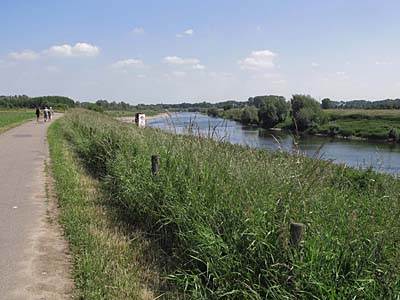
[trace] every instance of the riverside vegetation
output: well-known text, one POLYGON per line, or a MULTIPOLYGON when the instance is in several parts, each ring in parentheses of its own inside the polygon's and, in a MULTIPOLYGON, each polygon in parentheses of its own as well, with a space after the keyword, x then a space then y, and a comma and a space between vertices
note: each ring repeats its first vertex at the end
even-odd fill
MULTIPOLYGON (((126 222, 141 228, 167 258, 163 260, 165 284, 161 284, 155 293, 165 298, 185 299, 400 299, 400 254, 398 250, 400 239, 400 185, 398 180, 388 175, 378 174, 370 170, 357 170, 316 159, 309 159, 298 153, 271 153, 196 136, 176 135, 151 128, 139 129, 119 122, 106 115, 88 111, 77 110, 69 112, 51 127, 57 126, 58 138, 63 137, 94 176, 100 179, 101 185, 112 197, 108 200, 113 206, 123 208, 126 222), (305 240, 296 246, 290 243, 289 227, 291 222, 300 222, 306 225, 305 240), (160 155, 159 175, 153 176, 150 171, 152 154, 160 155), (168 294, 171 289, 175 291, 174 297, 168 294)), ((89 258, 84 268, 79 270, 81 281, 78 288, 86 289, 88 285, 105 284, 91 280, 94 272, 105 273, 112 282, 114 274, 110 271, 120 267, 105 250, 103 263, 95 271, 89 258), (109 270, 103 266, 109 260, 111 265, 109 270)), ((86 205, 78 194, 68 198, 63 195, 75 189, 59 187, 75 174, 69 172, 56 178, 62 208, 86 205)), ((80 252, 86 243, 85 232, 66 230, 74 244, 72 251, 80 252)), ((57 165, 58 172, 70 164, 57 165)), ((53 148, 64 143, 53 141, 53 148)), ((80 226, 77 222, 69 221, 71 226, 80 226)), ((134 248, 139 246, 133 241, 129 246, 134 248)), ((63 221, 68 223, 68 214, 63 221)), ((85 257, 91 254, 83 251, 85 257)))
POLYGON ((400 141, 400 100, 366 101, 335 102, 328 99, 323 99, 321 104, 310 96, 304 95, 293 95, 289 103, 283 96, 268 95, 270 96, 259 96, 249 99, 245 107, 219 109, 213 108, 207 111, 209 115, 235 120, 247 125, 259 126, 267 129, 272 127, 312 134, 318 134, 351 138, 357 137, 360 138, 396 142, 400 141))

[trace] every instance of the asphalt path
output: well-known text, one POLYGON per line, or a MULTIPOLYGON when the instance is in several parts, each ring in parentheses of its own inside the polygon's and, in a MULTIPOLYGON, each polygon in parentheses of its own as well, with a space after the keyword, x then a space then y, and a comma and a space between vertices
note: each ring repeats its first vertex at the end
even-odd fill
POLYGON ((46 186, 45 163, 48 159, 47 130, 50 122, 36 121, 26 123, 0 134, 0 296, 0 300, 44 299, 36 292, 37 297, 32 293, 33 285, 37 276, 36 271, 32 269, 34 261, 37 257, 37 242, 40 235, 43 231, 43 221, 46 217, 46 186))

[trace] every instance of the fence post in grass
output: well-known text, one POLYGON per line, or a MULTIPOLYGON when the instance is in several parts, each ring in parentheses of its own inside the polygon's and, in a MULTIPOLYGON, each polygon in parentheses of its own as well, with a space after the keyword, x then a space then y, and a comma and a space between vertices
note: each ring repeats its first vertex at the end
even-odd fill
POLYGON ((290 226, 290 240, 291 244, 296 246, 297 245, 304 239, 304 234, 306 226, 304 224, 300 223, 291 223, 290 226))
POLYGON ((152 174, 153 176, 157 176, 158 175, 159 163, 159 156, 157 155, 152 155, 151 157, 151 161, 152 165, 151 168, 152 174))
POLYGON ((93 129, 94 128, 90 127, 90 137, 93 137, 93 129))

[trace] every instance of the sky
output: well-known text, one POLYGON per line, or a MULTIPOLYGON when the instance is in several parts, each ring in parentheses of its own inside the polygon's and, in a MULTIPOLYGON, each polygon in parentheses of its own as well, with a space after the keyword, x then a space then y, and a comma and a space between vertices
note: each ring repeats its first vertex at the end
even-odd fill
POLYGON ((344 0, 317 1, 311 0, 148 0, 144 1, 100 0, 37 1, 0 0, 0 95, 64 95, 80 101, 95 101, 102 98, 111 101, 124 101, 132 104, 147 103, 172 103, 205 101, 214 102, 229 100, 245 101, 251 96, 271 94, 282 95, 289 99, 292 94, 309 94, 319 100, 327 97, 335 100, 400 98, 400 17, 400 1, 344 0))

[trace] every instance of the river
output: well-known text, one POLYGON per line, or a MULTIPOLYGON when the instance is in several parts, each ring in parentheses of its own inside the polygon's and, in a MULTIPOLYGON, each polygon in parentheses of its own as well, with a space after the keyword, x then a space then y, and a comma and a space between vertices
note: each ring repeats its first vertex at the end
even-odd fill
MULTIPOLYGON (((200 134, 204 136, 209 136, 217 140, 228 141, 235 144, 239 144, 257 148, 263 148, 273 151, 283 150, 284 151, 294 151, 296 147, 294 145, 292 136, 286 132, 278 131, 272 131, 244 126, 238 122, 217 118, 213 118, 205 115, 192 113, 172 113, 170 117, 163 116, 154 118, 148 121, 149 126, 171 131, 180 134, 200 134)), ((366 168, 370 167, 379 172, 392 174, 396 176, 400 174, 400 146, 379 142, 353 140, 334 138, 313 136, 307 135, 300 138, 297 148, 304 154, 311 157, 317 157, 339 163, 343 163, 350 167, 361 168, 366 168)))

